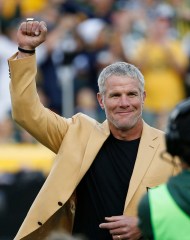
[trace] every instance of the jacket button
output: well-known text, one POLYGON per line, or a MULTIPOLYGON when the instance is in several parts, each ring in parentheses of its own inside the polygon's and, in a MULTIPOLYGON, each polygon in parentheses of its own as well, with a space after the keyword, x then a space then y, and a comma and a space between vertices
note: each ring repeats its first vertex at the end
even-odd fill
POLYGON ((59 201, 58 204, 59 206, 63 206, 63 203, 59 201))
POLYGON ((38 222, 38 225, 42 226, 42 223, 40 222, 38 222))
POLYGON ((71 200, 70 205, 70 209, 71 213, 73 213, 74 215, 75 211, 75 204, 74 200, 71 200))

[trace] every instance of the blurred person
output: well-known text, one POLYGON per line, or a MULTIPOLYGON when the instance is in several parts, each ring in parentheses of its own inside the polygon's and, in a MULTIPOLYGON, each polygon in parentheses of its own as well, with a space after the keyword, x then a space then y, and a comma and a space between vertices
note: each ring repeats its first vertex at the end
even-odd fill
POLYGON ((91 88, 85 87, 83 87, 77 92, 76 97, 76 102, 75 113, 81 112, 95 119, 98 119, 98 110, 97 105, 96 96, 94 92, 91 88))
POLYGON ((127 62, 128 59, 126 54, 124 53, 124 49, 122 41, 122 37, 119 31, 112 27, 109 27, 107 30, 107 38, 106 47, 100 51, 97 55, 97 62, 96 64, 98 68, 98 72, 99 72, 106 66, 117 61, 123 61, 127 62))
MULTIPOLYGON (((179 158, 183 170, 176 176, 169 179, 167 183, 148 190, 148 192, 141 200, 138 208, 139 226, 146 240, 152 240, 189 240, 190 218, 190 129, 189 125, 190 121, 190 97, 177 105, 171 113, 168 121, 165 139, 166 141, 166 151, 171 155, 173 159, 171 164, 176 164, 176 158, 179 158)), ((163 155, 162 161, 167 161, 168 156, 163 155)))
MULTIPOLYGON (((85 74, 87 78, 85 82, 86 82, 86 86, 92 88, 92 90, 96 93, 98 89, 97 85, 98 67, 99 58, 99 54, 107 48, 108 42, 109 40, 110 42, 109 33, 109 25, 106 23, 101 19, 97 18, 92 18, 94 19, 88 19, 83 21, 77 25, 76 30, 76 36, 78 40, 79 44, 79 50, 77 55, 73 60, 73 65, 76 66, 75 63, 76 63, 76 59, 81 59, 81 63, 82 65, 82 60, 86 65, 85 69, 86 73, 85 74)), ((78 72, 76 72, 75 81, 76 87, 80 82, 80 75, 78 79, 78 72)))
POLYGON ((27 21, 20 25, 17 35, 19 51, 9 59, 9 64, 11 76, 11 83, 10 87, 13 111, 12 115, 15 120, 41 143, 57 154, 52 170, 27 215, 15 239, 44 239, 52 230, 63 228, 73 234, 81 234, 92 240, 102 239, 107 240, 126 239, 135 240, 140 239, 141 233, 137 227, 137 205, 141 197, 146 191, 147 187, 157 186, 164 182, 178 170, 167 162, 160 162, 160 154, 165 148, 164 133, 146 124, 141 117, 146 94, 144 88, 144 78, 140 71, 133 65, 123 62, 117 62, 106 67, 100 74, 98 80, 99 91, 97 97, 100 106, 105 112, 107 119, 102 124, 82 113, 78 113, 70 118, 60 116, 44 107, 37 95, 35 79, 37 71, 35 53, 35 48, 46 40, 47 30, 45 22, 27 21))
POLYGON ((7 114, 6 118, 5 116, 0 122, 0 144, 13 143, 15 142, 14 133, 14 124, 12 119, 10 115, 7 114))
POLYGON ((10 81, 9 76, 7 63, 7 59, 10 55, 12 51, 16 51, 17 47, 16 40, 16 32, 17 20, 15 19, 14 21, 9 23, 6 27, 4 27, 2 32, 0 34, 0 122, 4 120, 7 116, 11 110, 11 104, 9 88, 9 83, 10 81))
POLYGON ((179 38, 181 39, 190 32, 190 4, 189 0, 169 0, 167 1, 173 8, 175 13, 174 20, 173 22, 178 33, 179 38))
MULTIPOLYGON (((90 88, 95 94, 98 90, 97 82, 97 78, 102 66, 102 60, 107 63, 107 59, 104 58, 104 51, 106 55, 109 50, 107 51, 108 46, 111 40, 110 37, 110 26, 105 22, 101 19, 98 18, 86 19, 77 24, 73 32, 74 41, 76 42, 76 50, 69 55, 68 53, 67 55, 70 60, 70 66, 72 69, 73 74, 74 92, 75 96, 81 88, 86 87, 90 88), (101 57, 103 53, 103 58, 101 57)), ((100 117, 101 119, 105 119, 104 115, 99 107, 98 110, 101 116, 100 117)), ((63 67, 69 63, 65 60, 63 63, 63 67)), ((68 43, 70 46, 70 39, 68 43)), ((99 121, 99 115, 97 119, 99 121)))
POLYGON ((24 129, 18 125, 16 123, 14 130, 14 137, 16 142, 22 144, 36 144, 38 143, 35 138, 24 129))
POLYGON ((74 91, 74 95, 76 95, 76 94, 81 88, 86 87, 90 87, 90 80, 89 82, 90 76, 90 65, 87 57, 85 53, 78 53, 74 58, 72 62, 72 64, 74 71, 73 85, 74 91))
POLYGON ((171 36, 170 32, 171 20, 173 12, 170 6, 164 4, 157 7, 152 18, 149 19, 149 27, 147 30, 147 37, 139 43, 135 54, 132 58, 132 61, 140 68, 144 75, 146 80, 146 85, 147 97, 144 108, 144 118, 149 124, 162 130, 165 129, 165 125, 169 114, 172 108, 179 102, 186 97, 185 91, 184 76, 188 62, 187 56, 183 50, 181 42, 177 39, 171 36))
POLYGON ((64 97, 64 93, 62 90, 62 86, 64 79, 60 76, 60 72, 66 67, 71 67, 72 61, 78 50, 78 44, 73 32, 75 28, 81 20, 80 12, 75 14, 68 12, 62 13, 60 9, 60 5, 51 2, 44 10, 38 18, 46 21, 49 34, 46 41, 43 45, 46 53, 42 61, 38 64, 41 75, 42 81, 42 86, 45 93, 49 99, 49 108, 59 114, 63 114, 63 110, 62 102, 64 97))
POLYGON ((87 240, 87 239, 80 236, 78 237, 71 236, 71 235, 62 231, 54 231, 56 232, 52 232, 45 240, 87 240))
POLYGON ((148 3, 145 4, 146 1, 141 1, 137 0, 133 1, 123 1, 121 0, 116 2, 114 11, 111 16, 112 22, 112 26, 113 30, 111 31, 116 35, 109 42, 112 46, 113 52, 113 56, 122 57, 124 61, 130 61, 137 47, 140 40, 144 39, 146 28, 147 23, 146 22, 147 15, 152 11, 153 6, 152 6, 154 1, 149 1, 149 5, 148 3))
POLYGON ((111 19, 110 20, 111 14, 112 13, 114 9, 114 5, 115 1, 113 0, 103 0, 105 1, 97 0, 89 0, 89 3, 87 3, 91 6, 93 14, 93 18, 97 18, 101 19, 106 22, 109 23, 110 23, 111 19))

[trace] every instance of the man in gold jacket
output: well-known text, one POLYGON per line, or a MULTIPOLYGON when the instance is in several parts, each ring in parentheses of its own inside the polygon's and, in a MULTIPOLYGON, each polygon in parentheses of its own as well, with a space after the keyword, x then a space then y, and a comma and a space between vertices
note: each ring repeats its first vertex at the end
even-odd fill
POLYGON ((35 55, 35 48, 46 40, 47 29, 45 22, 27 21, 20 24, 17 35, 19 51, 9 59, 11 82, 10 87, 12 103, 12 115, 15 120, 41 143, 57 154, 50 173, 44 185, 36 198, 14 240, 22 239, 27 240, 41 240, 46 238, 50 232, 56 229, 64 229, 74 234, 80 233, 92 240, 141 239, 141 233, 137 226, 137 206, 141 197, 149 188, 159 185, 167 180, 175 171, 174 167, 169 162, 161 160, 160 154, 165 150, 164 133, 146 124, 142 119, 142 111, 145 98, 144 79, 140 71, 133 65, 122 62, 112 64, 104 69, 98 78, 99 91, 97 98, 100 105, 106 114, 106 120, 102 124, 80 112, 68 119, 60 116, 43 106, 40 101, 37 93, 35 79, 37 71, 35 55))

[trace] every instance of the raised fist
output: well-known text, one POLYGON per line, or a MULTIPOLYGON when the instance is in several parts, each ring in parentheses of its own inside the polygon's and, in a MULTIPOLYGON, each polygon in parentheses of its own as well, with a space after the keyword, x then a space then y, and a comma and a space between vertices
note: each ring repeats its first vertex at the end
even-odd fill
POLYGON ((44 21, 39 22, 32 19, 27 19, 26 21, 21 23, 18 30, 17 34, 17 38, 18 46, 23 49, 28 50, 33 50, 46 40, 47 29, 46 24, 44 21))

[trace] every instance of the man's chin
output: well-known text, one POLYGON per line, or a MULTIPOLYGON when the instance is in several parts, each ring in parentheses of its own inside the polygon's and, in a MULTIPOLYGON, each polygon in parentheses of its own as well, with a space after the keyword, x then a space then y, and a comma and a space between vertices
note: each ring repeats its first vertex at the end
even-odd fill
POLYGON ((118 129, 125 131, 130 129, 134 127, 135 125, 135 121, 126 121, 128 122, 124 121, 121 121, 117 122, 117 125, 118 129))
POLYGON ((132 128, 128 126, 121 126, 120 125, 119 130, 124 131, 126 131, 132 128))
POLYGON ((118 125, 117 123, 117 128, 120 130, 125 131, 130 129, 131 127, 132 129, 132 125, 128 123, 119 123, 118 125))

